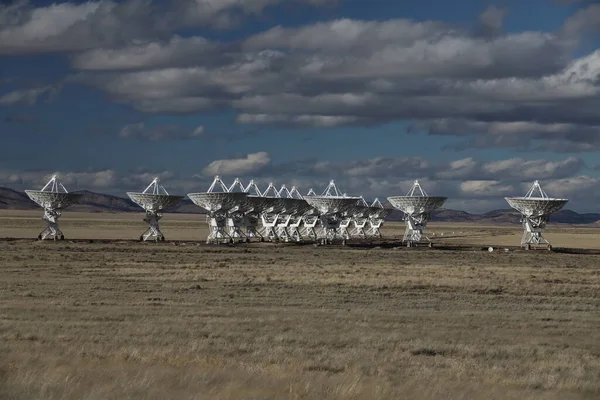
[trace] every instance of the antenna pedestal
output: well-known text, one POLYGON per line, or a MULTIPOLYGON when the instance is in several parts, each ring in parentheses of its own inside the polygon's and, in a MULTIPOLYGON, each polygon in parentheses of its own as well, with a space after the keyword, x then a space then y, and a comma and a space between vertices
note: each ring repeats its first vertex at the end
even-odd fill
POLYGON ((278 218, 278 222, 276 226, 276 233, 279 239, 284 242, 288 242, 293 239, 292 238, 288 230, 289 226, 292 216, 290 215, 285 215, 285 216, 278 218))
POLYGON ((353 220, 354 225, 354 229, 351 231, 350 236, 352 237, 365 238, 367 237, 367 233, 365 229, 368 222, 368 218, 357 218, 353 220))
POLYGON ((222 243, 232 243, 233 240, 227 231, 227 218, 222 215, 215 214, 208 217, 209 219, 209 234, 206 243, 208 244, 213 243, 217 244, 222 243))
POLYGON ((47 226, 38 236, 39 240, 51 239, 56 240, 63 240, 64 236, 62 232, 58 226, 58 219, 62 213, 60 210, 56 210, 51 208, 44 208, 44 215, 42 219, 47 222, 47 226))
POLYGON ((382 235, 380 229, 382 225, 384 220, 379 218, 377 219, 370 219, 369 222, 369 227, 366 233, 368 237, 373 237, 382 238, 382 235))
POLYGON ((288 231, 289 235, 293 241, 298 242, 304 241, 302 235, 300 231, 300 227, 302 223, 303 219, 303 217, 299 216, 301 217, 292 217, 292 218, 289 224, 288 231))
POLYGON ((317 232, 316 227, 320 219, 316 216, 304 216, 302 219, 302 223, 303 227, 302 232, 302 236, 307 237, 312 240, 317 240, 318 236, 317 232))
POLYGON ((528 248, 532 245, 550 245, 549 241, 542 236, 542 231, 545 227, 547 220, 548 219, 543 217, 531 218, 525 217, 521 220, 524 230, 521 241, 521 245, 528 248))
POLYGON ((275 241, 280 240, 276 230, 276 227, 278 223, 279 217, 278 215, 272 215, 264 214, 261 216, 263 229, 262 232, 262 237, 266 238, 271 241, 275 241))
POLYGON ((349 238, 347 234, 347 230, 341 227, 343 220, 337 216, 325 215, 320 218, 321 225, 321 229, 319 233, 318 238, 323 240, 324 243, 332 244, 335 239, 341 239, 345 244, 345 240, 349 238))
POLYGON ((157 242, 165 240, 164 236, 160 230, 158 221, 162 218, 162 213, 148 210, 146 212, 146 217, 142 220, 150 226, 140 237, 140 241, 144 241, 153 240, 157 242))
POLYGON ((406 224, 405 232, 403 237, 403 241, 409 248, 413 243, 430 242, 430 239, 423 233, 426 227, 429 215, 427 214, 421 214, 417 216, 410 216, 410 215, 405 218, 406 224))
POLYGON ((242 228, 245 227, 244 219, 245 219, 243 215, 234 214, 227 218, 228 233, 231 239, 237 239, 242 242, 246 242, 247 238, 246 234, 242 230, 242 228))
POLYGON ((245 234, 248 239, 254 238, 259 239, 263 242, 263 236, 259 233, 258 226, 258 216, 254 214, 249 214, 244 217, 243 225, 245 226, 245 234))

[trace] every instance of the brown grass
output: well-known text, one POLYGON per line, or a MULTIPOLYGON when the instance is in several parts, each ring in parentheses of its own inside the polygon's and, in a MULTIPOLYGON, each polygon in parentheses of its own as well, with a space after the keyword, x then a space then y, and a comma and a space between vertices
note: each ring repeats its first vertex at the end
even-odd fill
MULTIPOLYGON (((600 393, 600 256, 517 251, 500 252, 398 249, 369 249, 262 244, 228 247, 139 243, 98 243, 40 242, 22 240, 0 243, 0 399, 169 399, 404 399, 408 398, 497 399, 598 399, 600 393)), ((455 229, 455 237, 467 229, 444 225, 444 230, 455 229)), ((92 225, 80 224, 92 234, 92 225)))

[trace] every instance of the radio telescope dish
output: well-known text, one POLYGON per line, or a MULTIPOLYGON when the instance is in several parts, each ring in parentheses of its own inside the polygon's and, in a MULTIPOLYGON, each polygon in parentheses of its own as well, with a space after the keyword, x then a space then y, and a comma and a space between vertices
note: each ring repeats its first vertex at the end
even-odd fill
POLYGON ((214 180, 207 192, 191 193, 187 195, 193 203, 207 210, 210 228, 210 232, 207 238, 207 243, 218 243, 225 241, 229 243, 233 243, 233 239, 226 229, 228 218, 235 212, 241 210, 247 198, 248 194, 244 192, 230 192, 218 175, 214 180))
POLYGON ((317 238, 322 239, 323 243, 332 243, 334 239, 338 238, 342 239, 342 245, 345 241, 350 238, 346 228, 342 228, 342 223, 346 217, 346 213, 350 213, 360 200, 360 197, 350 197, 340 192, 337 188, 334 181, 332 179, 324 192, 319 196, 315 195, 312 189, 304 198, 307 203, 317 211, 321 224, 321 228, 317 234, 317 238))
POLYGON ((62 183, 58 179, 57 175, 53 175, 51 178, 41 190, 25 190, 25 192, 31 200, 41 206, 44 210, 44 215, 42 219, 47 222, 47 226, 38 236, 39 241, 50 238, 55 240, 59 239, 64 240, 64 235, 58 226, 58 220, 61 215, 63 210, 79 200, 84 195, 81 193, 69 193, 62 183))
POLYGON ((127 192, 128 197, 146 211, 146 216, 143 221, 148 223, 149 227, 140 237, 140 241, 146 241, 151 239, 164 241, 165 237, 160 230, 158 221, 162 218, 162 211, 178 204, 183 200, 184 196, 178 196, 170 195, 160 183, 159 178, 155 178, 143 192, 127 192))
POLYGON ((403 237, 403 240, 409 248, 413 243, 419 243, 424 239, 431 244, 430 239, 423 234, 430 216, 431 212, 441 207, 447 199, 446 197, 432 197, 427 195, 417 180, 415 180, 413 185, 406 196, 396 196, 388 197, 388 200, 393 207, 403 212, 406 225, 405 233, 403 237))
POLYGON ((557 198, 550 198, 542 189, 540 184, 537 179, 524 197, 506 197, 505 199, 512 208, 518 211, 522 214, 521 222, 524 230, 521 241, 521 245, 528 249, 533 245, 539 245, 546 244, 549 250, 551 245, 542 235, 542 231, 545 227, 550 215, 564 207, 569 199, 557 198))

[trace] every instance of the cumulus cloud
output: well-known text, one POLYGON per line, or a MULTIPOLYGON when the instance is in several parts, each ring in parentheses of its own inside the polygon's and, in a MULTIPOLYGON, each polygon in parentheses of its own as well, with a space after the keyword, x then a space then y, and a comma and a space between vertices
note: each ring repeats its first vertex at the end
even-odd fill
POLYGON ((271 158, 267 152, 248 153, 246 156, 239 158, 226 159, 216 160, 207 165, 202 171, 202 176, 225 175, 246 175, 259 172, 271 163, 271 158))
MULTIPOLYGON (((128 46, 132 40, 150 40, 165 39, 174 31, 191 27, 206 26, 221 28, 229 28, 238 23, 245 17, 260 14, 265 8, 279 3, 283 0, 183 0, 164 2, 148 0, 127 0, 121 1, 101 0, 81 2, 69 2, 53 3, 46 6, 36 7, 26 0, 17 0, 11 4, 0 6, 0 54, 20 54, 81 51, 86 49, 128 46)), ((334 0, 298 0, 295 2, 318 6, 334 3, 334 0)), ((84 56, 80 61, 85 64, 101 55, 95 53, 84 56)))
MULTIPOLYGON (((469 148, 508 147, 532 150, 576 152, 600 150, 600 118, 597 113, 600 103, 600 50, 573 60, 572 55, 586 26, 594 26, 595 5, 590 6, 567 19, 561 30, 554 32, 531 31, 503 33, 503 21, 507 10, 494 7, 487 8, 470 29, 437 21, 416 21, 405 19, 370 21, 345 18, 294 27, 277 26, 236 42, 218 42, 199 37, 176 36, 151 40, 143 39, 120 46, 103 46, 72 56, 72 65, 81 71, 69 77, 67 82, 89 85, 103 91, 112 99, 147 113, 192 114, 215 110, 236 110, 236 123, 249 124, 327 128, 349 125, 373 125, 401 120, 412 121, 409 131, 421 134, 458 136, 449 148, 460 150, 469 148)), ((245 13, 264 9, 271 1, 248 3, 245 13)), ((218 7, 237 7, 231 2, 223 2, 218 7)), ((181 7, 197 7, 199 3, 188 3, 181 7)))
POLYGON ((479 20, 479 33, 485 36, 493 36, 498 34, 502 32, 504 21, 506 15, 508 10, 503 8, 499 8, 495 6, 490 6, 480 15, 479 20))
POLYGON ((194 37, 184 38, 176 35, 165 41, 143 41, 117 48, 96 48, 74 55, 71 60, 71 64, 75 69, 90 70, 124 70, 151 69, 178 66, 201 65, 219 65, 225 63, 228 59, 219 45, 201 37, 194 37))
POLYGON ((197 138, 203 136, 204 130, 204 126, 199 126, 191 130, 188 130, 179 126, 173 125, 167 125, 148 127, 142 122, 136 123, 123 126, 119 132, 119 136, 122 138, 130 138, 153 141, 172 140, 183 140, 197 138))
POLYGON ((590 6, 579 10, 573 15, 567 19, 562 29, 562 32, 569 37, 578 37, 583 33, 596 32, 600 32, 600 4, 591 4, 590 6))
POLYGON ((290 127, 299 126, 297 127, 306 126, 318 128, 327 128, 345 125, 356 125, 361 122, 370 123, 370 119, 363 119, 353 116, 319 115, 305 115, 257 114, 240 113, 236 118, 236 122, 243 124, 269 124, 286 126, 290 127))
POLYGON ((20 89, 9 92, 0 96, 0 106, 9 106, 21 104, 30 105, 34 105, 42 95, 50 99, 57 94, 61 86, 51 85, 28 89, 20 89))

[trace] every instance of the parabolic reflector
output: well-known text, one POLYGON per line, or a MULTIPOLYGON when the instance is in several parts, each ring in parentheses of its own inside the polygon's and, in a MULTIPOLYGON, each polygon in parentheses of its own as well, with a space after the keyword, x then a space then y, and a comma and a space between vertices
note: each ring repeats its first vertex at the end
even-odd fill
POLYGON ((304 198, 309 205, 319 211, 320 215, 329 215, 342 213, 351 210, 356 204, 360 197, 315 196, 306 196, 304 198))
POLYGON ((191 193, 187 195, 193 203, 205 209, 210 212, 227 212, 241 206, 246 200, 248 194, 243 192, 205 192, 203 193, 191 193))
POLYGON ((393 207, 409 215, 429 213, 443 206, 443 205, 448 198, 444 197, 402 196, 393 196, 388 198, 388 200, 393 207))
POLYGON ((31 200, 39 205, 44 208, 63 209, 77 202, 83 195, 82 193, 72 193, 54 192, 30 190, 25 190, 25 192, 31 200))
POLYGON ((567 203, 569 199, 549 198, 537 198, 515 197, 507 197, 506 200, 510 206, 525 216, 533 218, 551 214, 563 208, 567 203))
POLYGON ((130 199, 141 207, 148 211, 160 211, 165 210, 178 204, 183 200, 184 196, 179 196, 163 194, 140 193, 138 192, 127 192, 127 194, 130 199))

